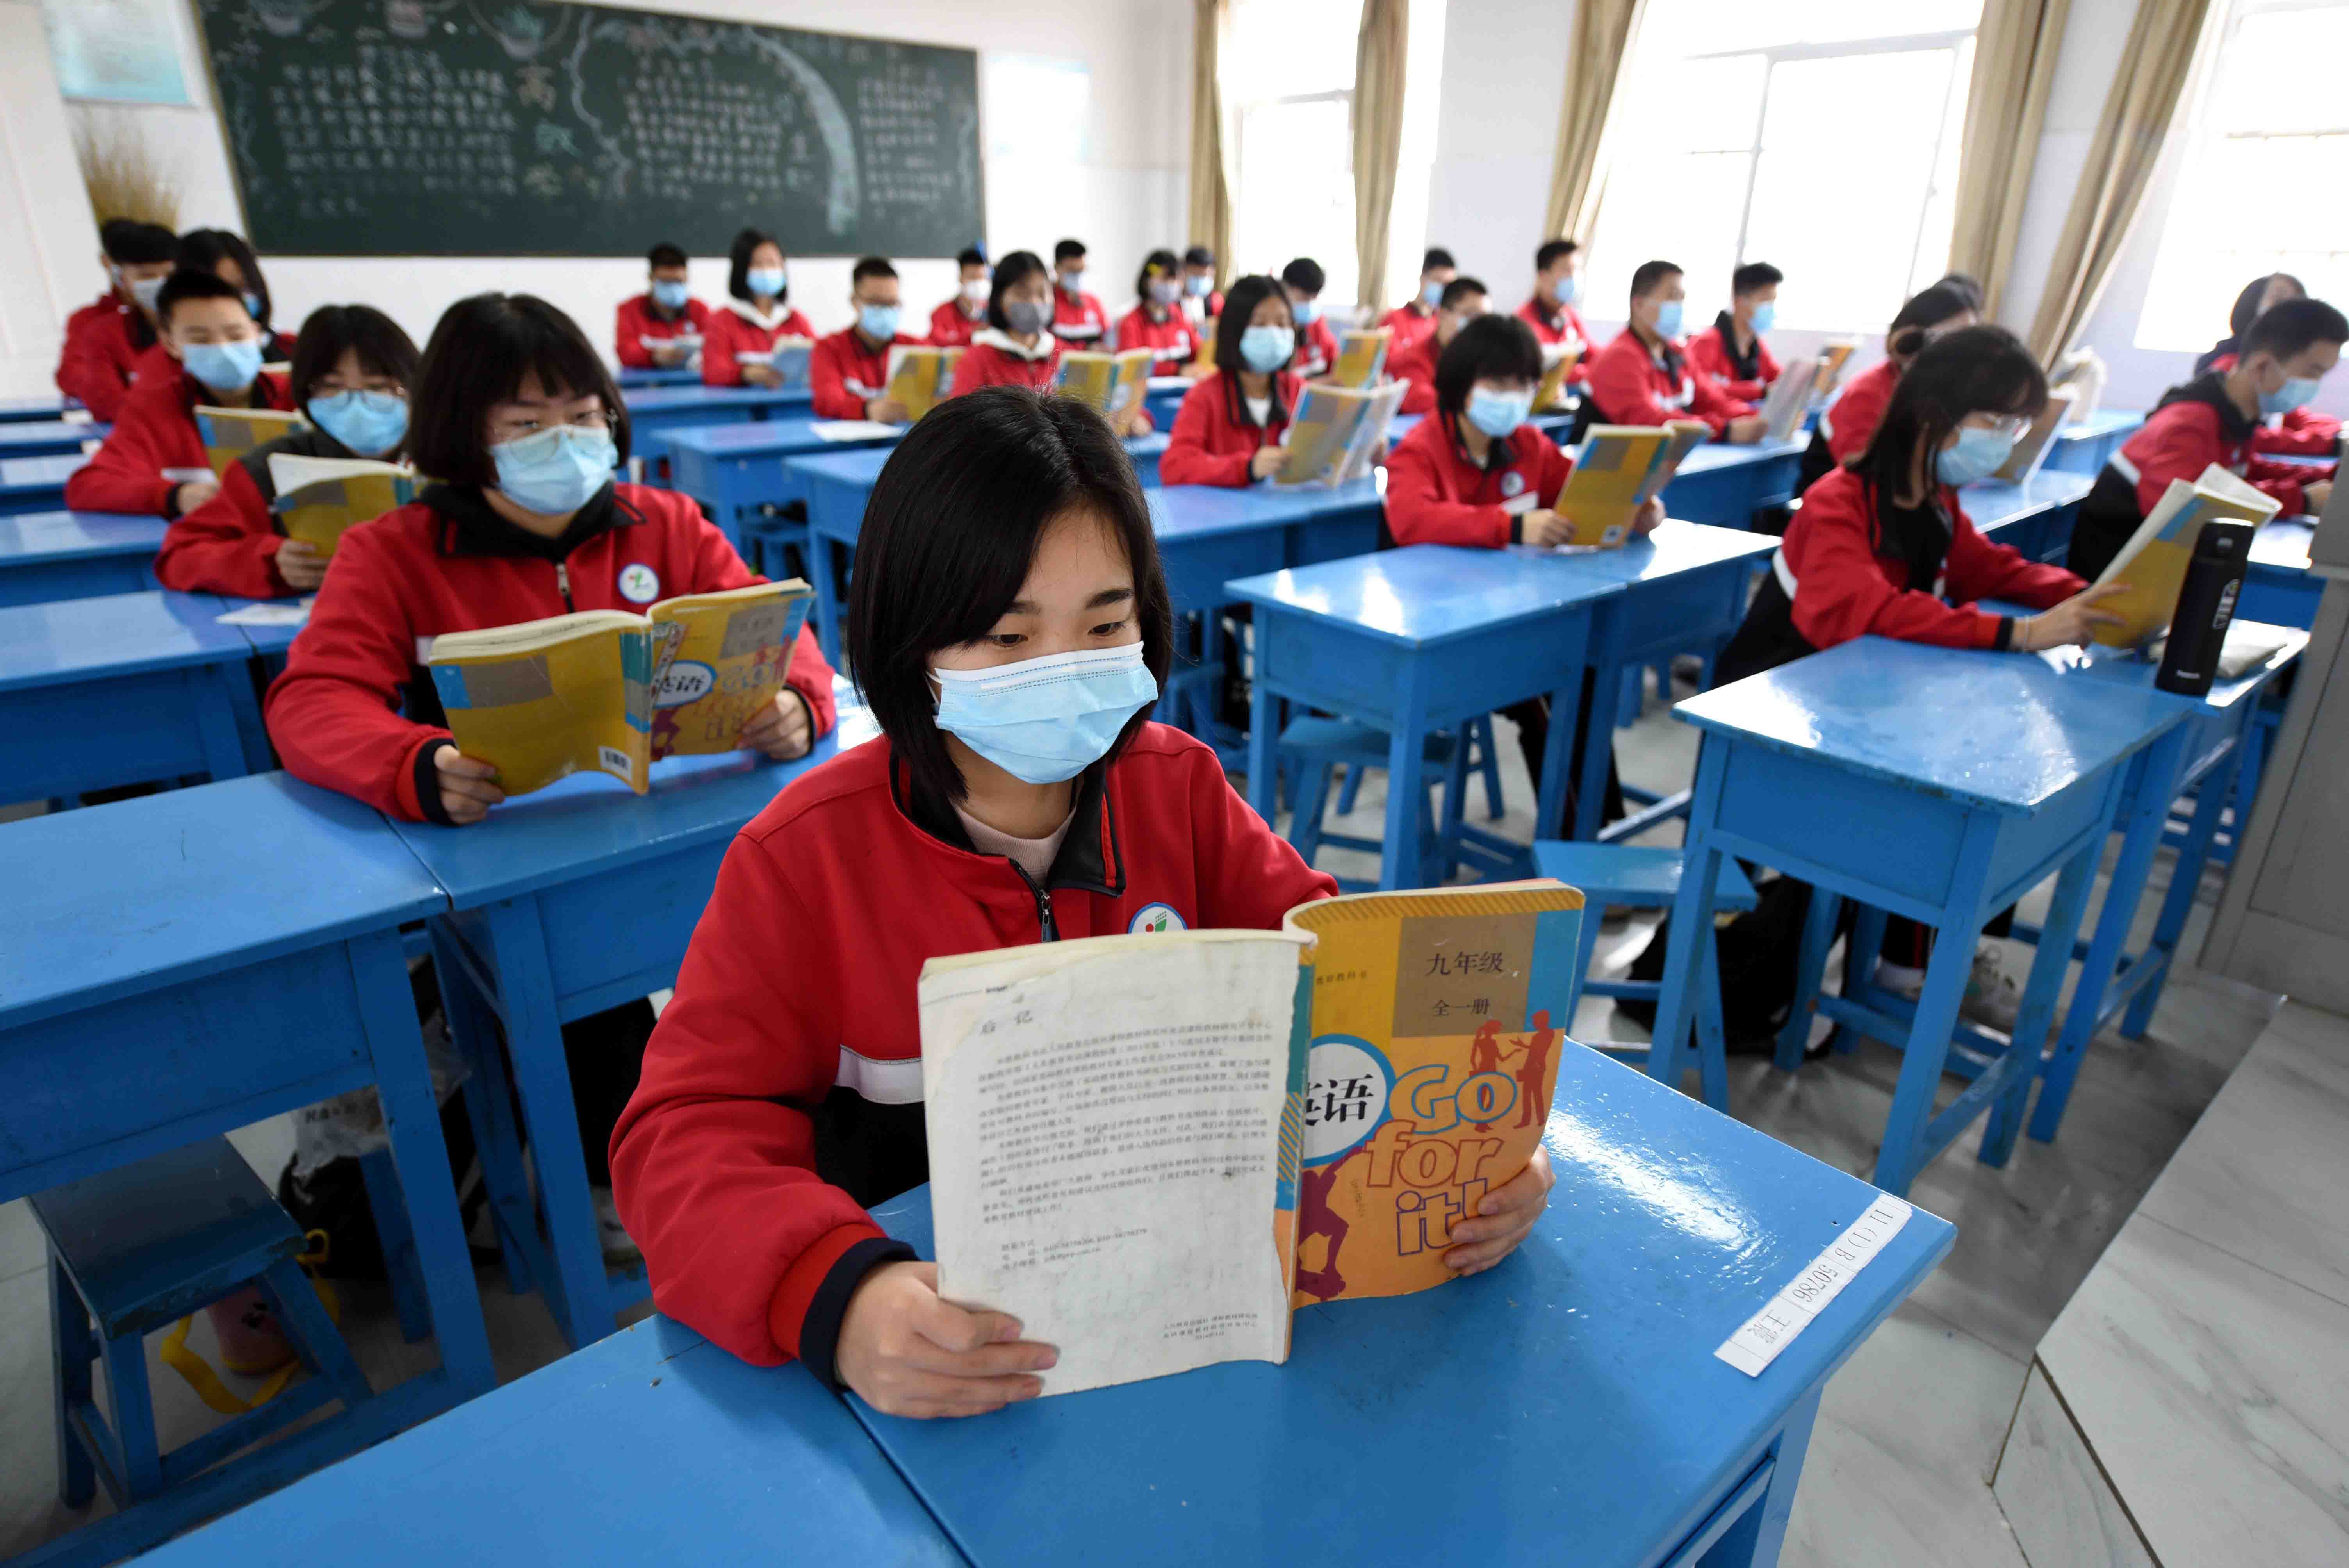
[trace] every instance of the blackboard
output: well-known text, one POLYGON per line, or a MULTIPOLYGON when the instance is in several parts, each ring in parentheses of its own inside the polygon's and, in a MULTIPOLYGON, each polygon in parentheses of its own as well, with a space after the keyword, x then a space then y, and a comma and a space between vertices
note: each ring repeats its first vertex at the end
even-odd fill
POLYGON ((543 0, 197 0, 205 44, 251 241, 264 254, 637 256, 663 239, 700 255, 722 254, 740 226, 766 228, 793 254, 947 257, 983 234, 976 53, 965 50, 543 0))

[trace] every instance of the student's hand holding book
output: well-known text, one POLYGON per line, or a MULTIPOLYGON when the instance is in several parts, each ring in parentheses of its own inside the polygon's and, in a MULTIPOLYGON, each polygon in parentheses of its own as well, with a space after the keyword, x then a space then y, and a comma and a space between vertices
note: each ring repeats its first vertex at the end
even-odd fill
POLYGON ((1646 500, 1635 513, 1631 526, 1634 537, 1643 537, 1652 533, 1665 519, 1665 511, 1661 496, 1652 496, 1646 500))
POLYGON ((1762 415, 1753 414, 1731 418, 1723 438, 1731 444, 1755 444, 1766 429, 1766 421, 1762 415))
POLYGON ((2305 510, 2309 515, 2322 515, 2327 508, 2333 485, 2333 480, 2323 480, 2302 486, 2305 510))
POLYGON ((1001 1313, 968 1311, 944 1301, 936 1292, 936 1265, 930 1262, 897 1262, 875 1267, 857 1286, 843 1314, 835 1343, 834 1366, 840 1380, 884 1413, 917 1418, 984 1414, 1041 1394, 1042 1382, 1030 1374, 1053 1367, 1059 1357, 1052 1346, 1020 1340, 1021 1324, 1001 1313))
POLYGON ((1252 480, 1261 480, 1278 471, 1286 461, 1288 454, 1286 447, 1268 444, 1258 449, 1250 458, 1249 473, 1252 480))
POLYGON ((1452 1226, 1449 1234, 1453 1244, 1444 1254, 1444 1266, 1464 1276, 1484 1272, 1505 1259, 1529 1233, 1545 1211, 1555 1179, 1546 1150, 1537 1147, 1526 1165, 1515 1178, 1484 1197, 1475 1216, 1452 1226))
POLYGON ((2124 616, 2096 607, 2100 601, 2128 592, 2127 583, 2113 583, 2087 588, 2045 611, 2016 621, 2011 644, 2019 651, 2036 652, 2070 645, 2087 645, 2096 626, 2124 624, 2124 616))
POLYGON ((875 422, 888 424, 905 424, 911 422, 911 414, 905 404, 898 399, 885 397, 867 400, 865 406, 865 418, 875 422))
POLYGON ((761 751, 775 761, 792 760, 805 755, 812 746, 814 736, 809 710, 802 697, 787 686, 777 694, 773 701, 744 723, 740 736, 742 748, 761 751))
POLYGON ((315 545, 299 540, 290 538, 282 542, 274 553, 274 567, 279 577, 291 588, 300 592, 312 592, 321 585, 330 558, 315 545))
POLYGON ((220 486, 215 479, 206 478, 182 481, 175 487, 173 493, 178 515, 184 516, 213 499, 219 493, 220 486))
POLYGON ((771 365, 747 364, 740 366, 740 373, 743 382, 747 385, 762 387, 780 387, 782 383, 782 376, 771 365))
POLYGON ((453 743, 442 742, 435 754, 434 762, 442 809, 453 822, 461 825, 481 820, 492 807, 507 799, 496 780, 497 769, 489 762, 463 756, 453 743))

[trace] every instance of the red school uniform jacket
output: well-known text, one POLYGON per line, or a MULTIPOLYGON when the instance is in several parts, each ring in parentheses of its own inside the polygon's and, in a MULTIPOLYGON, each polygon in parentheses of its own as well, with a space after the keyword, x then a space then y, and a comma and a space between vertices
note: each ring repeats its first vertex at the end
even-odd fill
POLYGON ((277 493, 267 465, 274 453, 347 459, 357 456, 320 428, 306 428, 253 449, 233 463, 221 477, 221 490, 210 500, 171 522, 154 565, 155 573, 165 588, 181 592, 207 592, 250 598, 276 597, 295 593, 277 572, 275 556, 285 537, 270 510, 277 493))
MULTIPOLYGON (((2287 411, 2271 422, 2263 421, 2252 438, 2253 451, 2276 455, 2336 457, 2341 451, 2342 421, 2302 406, 2287 411)), ((2231 370, 2239 361, 2236 354, 2230 353, 2215 356, 2207 368, 2223 373, 2231 370)))
POLYGON ((1573 305, 1549 304, 1537 295, 1528 298, 1516 312, 1518 318, 1526 322, 1542 346, 1571 345, 1579 346, 1580 356, 1567 379, 1568 387, 1578 390, 1586 389, 1594 350, 1586 325, 1573 305))
POLYGON ((1519 541, 1518 523, 1523 512, 1554 506, 1572 468, 1571 459, 1534 425, 1526 424, 1493 444, 1487 464, 1479 468, 1460 440, 1453 416, 1428 417, 1395 445, 1387 460, 1386 531, 1398 546, 1422 543, 1496 548, 1519 541))
POLYGON ((1389 348, 1390 360, 1409 342, 1431 335, 1434 329, 1435 312, 1412 301, 1397 307, 1380 319, 1377 325, 1392 329, 1394 335, 1389 348))
POLYGON ((1755 335, 1750 354, 1740 356, 1736 348, 1733 318, 1724 311, 1712 326, 1689 340, 1687 346, 1692 368, 1701 377, 1709 377, 1717 390, 1729 398, 1753 403, 1760 400, 1781 374, 1781 367, 1759 335, 1755 335))
POLYGON ((921 340, 900 333, 877 352, 871 351, 854 326, 819 339, 810 356, 810 380, 813 416, 823 419, 864 419, 866 401, 882 397, 885 388, 890 348, 898 346, 919 346, 921 340))
POLYGON ((1072 823, 1042 887, 1007 858, 975 853, 949 808, 917 801, 885 737, 859 746, 794 780, 730 845, 610 1149, 622 1222, 644 1251, 657 1306, 749 1362, 768 1366, 798 1355, 831 1381, 834 1339, 847 1296, 873 1265, 912 1253, 885 1238, 865 1207, 927 1179, 916 983, 925 959, 1052 939, 1128 934, 1165 920, 1177 928, 1277 928, 1288 908, 1337 891, 1246 807, 1205 745, 1153 723, 1112 763, 1081 775, 1072 823), (818 1172, 819 1130, 826 1134, 828 1170, 818 1172))
POLYGON ((770 353, 778 340, 790 335, 814 339, 813 329, 802 314, 788 307, 780 317, 762 325, 745 315, 749 308, 743 302, 729 301, 726 307, 708 312, 702 358, 702 381, 709 386, 744 386, 738 353, 770 353))
POLYGON ((1839 466, 1865 450, 1883 416, 1899 380, 1899 367, 1887 358, 1847 382, 1820 414, 1816 433, 1824 438, 1834 464, 1839 466))
POLYGON ((92 304, 73 311, 67 321, 55 381, 61 392, 79 401, 98 421, 112 423, 134 381, 135 364, 143 351, 156 345, 156 335, 143 315, 109 290, 92 304))
POLYGON ((1099 300, 1089 293, 1081 293, 1073 298, 1056 285, 1053 290, 1054 315, 1051 333, 1064 347, 1089 350, 1116 347, 1116 338, 1111 329, 1112 320, 1099 300))
POLYGON ((655 314, 651 296, 648 293, 622 301, 616 311, 615 347, 620 365, 631 368, 652 368, 655 363, 651 351, 645 345, 643 339, 668 340, 682 336, 707 336, 711 312, 700 301, 689 299, 676 317, 666 320, 655 314))
MULTIPOLYGON (((473 488, 435 485, 417 500, 346 532, 310 615, 265 703, 267 728, 289 771, 309 782, 344 793, 407 820, 445 820, 429 757, 449 730, 402 716, 401 698, 438 719, 438 703, 420 666, 432 637, 587 610, 641 611, 659 599, 761 583, 690 499, 668 490, 616 483, 589 502, 560 540, 541 540, 495 514, 473 488), (648 569, 652 581, 640 598, 622 593, 624 573, 636 586, 648 569)), ((831 669, 803 626, 787 681, 805 702, 819 737, 834 723, 831 669)))
POLYGON ((1340 351, 1337 338, 1325 317, 1318 316, 1299 330, 1297 352, 1289 368, 1290 373, 1302 379, 1309 380, 1328 375, 1334 367, 1340 351))
POLYGON ((1599 354, 1589 369, 1588 386, 1599 417, 1608 423, 1630 426, 1658 426, 1681 418, 1702 421, 1718 439, 1731 420, 1754 411, 1746 403, 1727 397, 1692 368, 1681 345, 1654 351, 1629 326, 1599 354))
POLYGON ((1297 376, 1276 372, 1266 425, 1256 423, 1237 381, 1219 371, 1198 379, 1185 394, 1178 410, 1168 445, 1160 460, 1161 484, 1243 487, 1254 482, 1249 469, 1253 455, 1264 446, 1283 440, 1302 389, 1297 376))
POLYGON ((1196 357, 1199 346, 1198 331, 1178 308, 1168 308, 1163 319, 1154 319, 1149 306, 1138 304, 1117 323, 1115 340, 1121 352, 1145 347, 1160 351, 1152 365, 1151 375, 1174 375, 1196 357))
POLYGON ((983 305, 977 318, 965 315, 962 298, 958 295, 944 302, 931 314, 928 344, 940 347, 968 346, 976 332, 985 327, 987 323, 983 305))
MULTIPOLYGON (((176 480, 164 478, 165 469, 212 471, 193 414, 195 407, 212 404, 215 396, 174 364, 172 376, 148 371, 121 405, 111 434, 89 462, 68 477, 64 494, 67 507, 76 511, 175 517, 176 480)), ((293 407, 285 378, 263 373, 251 388, 254 406, 282 410, 293 407)))
POLYGON ((948 396, 957 397, 984 386, 1019 385, 1048 391, 1053 388, 1057 374, 1061 348, 1059 340, 1049 334, 1041 335, 1034 351, 1024 349, 1006 335, 988 326, 975 333, 971 345, 959 358, 948 396))
POLYGON ((1400 414, 1426 415, 1435 407, 1435 370, 1443 349, 1432 330, 1405 343, 1399 337, 1391 345, 1384 373, 1392 379, 1410 383, 1399 408, 1400 414))

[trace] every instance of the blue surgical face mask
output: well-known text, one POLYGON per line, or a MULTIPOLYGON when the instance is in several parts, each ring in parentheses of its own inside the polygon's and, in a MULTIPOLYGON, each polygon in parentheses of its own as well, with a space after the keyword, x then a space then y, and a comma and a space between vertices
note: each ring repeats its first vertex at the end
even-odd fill
POLYGON ((663 280, 651 283, 650 293, 656 304, 665 310, 673 312, 682 309, 689 301, 689 287, 688 282, 663 280))
POLYGON ((1446 284, 1441 281, 1428 280, 1423 283, 1420 296, 1421 304, 1432 309, 1438 305, 1446 284))
POLYGON ((1073 300, 1079 297, 1082 292, 1083 273, 1081 270, 1063 270, 1059 273, 1058 284, 1061 291, 1073 300))
POLYGON ((1295 335, 1292 329, 1284 326, 1251 325, 1243 332, 1240 344, 1241 358, 1247 368, 1260 374, 1268 374, 1278 370, 1288 364, 1295 350, 1295 335))
POLYGON ((1162 306, 1173 304, 1181 295, 1182 286, 1172 279, 1154 279, 1148 284, 1148 294, 1152 302, 1162 306))
POLYGON ((746 284, 754 297, 769 297, 780 299, 785 293, 787 285, 787 274, 783 268, 749 268, 745 274, 746 284))
POLYGON ((611 480, 617 458, 616 446, 607 430, 560 425, 490 448, 498 478, 497 488, 519 507, 543 516, 574 513, 611 480))
POLYGON ((151 313, 167 277, 163 275, 130 280, 128 284, 131 296, 141 309, 151 313))
POLYGON ((184 345, 180 351, 187 371, 208 388, 223 393, 241 391, 254 383, 264 360, 263 342, 255 338, 233 343, 184 345))
POLYGON ((892 341, 896 335, 901 318, 901 307, 894 304, 865 304, 858 307, 858 320, 860 328, 868 337, 884 342, 892 341))
POLYGON ((1506 437, 1522 425, 1530 415, 1532 401, 1531 392, 1502 393, 1477 387, 1472 388, 1464 411, 1469 422, 1487 436, 1496 438, 1506 437))
POLYGON ((2015 444, 2015 436, 2005 430, 1960 426, 1956 444, 1937 453, 1936 473, 1941 483, 1961 488, 1989 477, 2006 462, 2015 444))
POLYGON ((2320 379, 2310 377, 2289 377, 2276 392, 2259 394, 2259 407, 2263 417, 2274 417, 2305 406, 2315 397, 2320 388, 2320 379))
POLYGON ((1750 324, 1752 331, 1758 336, 1768 334, 1775 325, 1775 302, 1765 302, 1756 306, 1753 311, 1750 324))
POLYGON ((399 444, 409 427, 409 405, 405 397, 390 392, 354 389, 310 398, 304 407, 310 419, 342 446, 361 456, 372 457, 386 453, 399 444))
POLYGON ((1570 273, 1554 282, 1550 292, 1555 302, 1563 305, 1572 305, 1578 303, 1581 293, 1581 284, 1578 273, 1570 273))
POLYGON ((1071 779, 1106 755, 1132 717, 1157 699, 1157 683, 1144 664, 1142 642, 1110 648, 1081 650, 978 670, 934 670, 940 689, 935 722, 995 766, 1029 784, 1048 784, 1071 779))
POLYGON ((1318 298, 1298 299, 1293 302, 1293 313, 1299 327, 1308 326, 1321 319, 1322 308, 1318 298))
POLYGON ((1677 341, 1682 333, 1683 318, 1683 301, 1666 301, 1658 307, 1654 328, 1658 335, 1668 341, 1677 341))
POLYGON ((1213 279, 1211 273, 1187 274, 1184 282, 1185 292, 1195 297, 1204 297, 1211 292, 1213 279))

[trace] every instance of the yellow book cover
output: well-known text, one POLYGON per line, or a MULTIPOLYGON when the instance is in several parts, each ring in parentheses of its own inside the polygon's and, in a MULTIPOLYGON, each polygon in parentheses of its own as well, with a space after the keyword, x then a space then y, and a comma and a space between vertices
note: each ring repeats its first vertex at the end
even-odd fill
POLYGON ((1828 341, 1820 351, 1815 394, 1823 399, 1835 388, 1857 346, 1857 339, 1841 339, 1828 341))
POLYGON ((2213 521, 2243 521, 2257 527, 2277 514, 2281 504, 2220 465, 2211 463, 2193 483, 2177 479, 2096 580, 2096 585, 2121 582, 2127 589, 2098 605, 2123 617, 2119 625, 2099 625, 2093 634, 2094 641, 2110 646, 2137 646, 2167 630, 2203 525, 2213 521))
POLYGON ((1573 465, 1556 508, 1575 528, 1569 544, 1579 547, 1616 548, 1629 541, 1635 515, 1649 498, 1658 492, 1676 470, 1681 458, 1708 433, 1702 423, 1678 422, 1667 427, 1593 426, 1574 456, 1573 465))
POLYGON ((1391 327, 1362 330, 1348 330, 1341 335, 1339 356, 1330 374, 1330 380, 1341 387, 1363 388, 1374 387, 1384 372, 1393 335, 1391 327))
POLYGON ((243 409, 200 406, 192 410, 213 476, 223 477, 229 466, 259 447, 306 427, 298 412, 265 409, 243 409))
POLYGON ((1197 345, 1195 358, 1187 368, 1187 373, 1195 377, 1206 375, 1216 368, 1214 360, 1215 346, 1219 327, 1219 317, 1211 316, 1204 319, 1197 327, 1197 345))
POLYGON ((1123 414, 1143 395, 1155 350, 1143 348, 1114 353, 1091 350, 1064 351, 1060 358, 1054 390, 1083 402, 1110 418, 1123 414))
POLYGON ((2077 394, 2073 388, 2053 390, 2043 407, 2016 442, 2007 459, 1991 477, 2008 484, 2022 484, 2043 465, 2064 425, 2069 421, 2077 394))
POLYGON ((1400 383, 1367 389, 1316 382, 1304 387, 1286 438, 1287 457, 1271 479, 1275 488, 1341 485, 1369 473, 1408 386, 1400 383))
POLYGON ((286 536, 313 544, 330 557, 348 528, 380 516, 414 499, 419 483, 411 469, 365 458, 347 459, 271 453, 267 464, 275 496, 271 507, 286 536))
POLYGON ((917 421, 945 397, 951 386, 953 375, 963 350, 959 347, 936 347, 897 345, 891 347, 885 396, 905 406, 909 421, 917 421))
POLYGON ((463 754, 495 764, 501 786, 510 797, 531 793, 576 771, 605 771, 644 794, 650 763, 661 757, 731 749, 744 720, 781 686, 813 591, 797 579, 660 602, 644 615, 595 610, 437 638, 427 663, 453 737, 463 754))
POLYGON ((1555 350, 1545 348, 1546 367, 1532 407, 1537 412, 1556 409, 1564 407, 1568 399, 1567 381, 1581 356, 1580 349, 1562 346, 1555 350))

